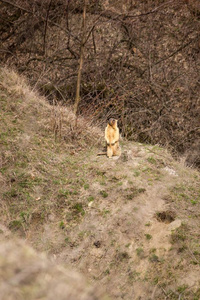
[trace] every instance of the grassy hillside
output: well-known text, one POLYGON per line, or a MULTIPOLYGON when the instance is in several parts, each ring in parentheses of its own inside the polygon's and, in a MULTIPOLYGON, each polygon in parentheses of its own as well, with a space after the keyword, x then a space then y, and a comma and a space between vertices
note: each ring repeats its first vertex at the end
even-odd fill
POLYGON ((122 154, 120 158, 107 159, 104 155, 98 158, 97 154, 103 144, 103 133, 97 128, 92 128, 86 120, 79 119, 77 128, 74 127, 75 119, 70 109, 51 106, 29 88, 24 80, 15 73, 1 67, 0 74, 0 210, 1 219, 0 224, 1 233, 9 238, 16 236, 26 239, 27 243, 40 251, 44 251, 58 262, 70 265, 106 291, 114 299, 178 299, 198 300, 200 296, 199 281, 200 262, 199 231, 200 213, 200 172, 185 167, 183 163, 175 161, 167 151, 158 146, 154 146, 122 141, 122 154))

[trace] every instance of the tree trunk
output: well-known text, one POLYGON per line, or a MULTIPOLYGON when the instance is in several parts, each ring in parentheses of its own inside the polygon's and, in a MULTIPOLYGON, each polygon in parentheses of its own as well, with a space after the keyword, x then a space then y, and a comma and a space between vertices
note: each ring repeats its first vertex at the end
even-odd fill
POLYGON ((86 8, 87 0, 84 0, 83 14, 82 25, 82 36, 80 48, 80 59, 78 73, 77 77, 76 94, 74 106, 74 113, 77 117, 78 105, 80 101, 80 93, 81 75, 83 63, 84 54, 85 38, 86 20, 86 8))

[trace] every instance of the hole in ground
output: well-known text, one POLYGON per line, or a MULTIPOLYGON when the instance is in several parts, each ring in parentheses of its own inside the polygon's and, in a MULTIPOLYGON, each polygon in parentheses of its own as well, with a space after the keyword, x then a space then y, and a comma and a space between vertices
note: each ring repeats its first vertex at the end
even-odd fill
POLYGON ((168 210, 168 211, 157 212, 155 216, 156 218, 159 222, 170 223, 174 221, 176 216, 175 212, 173 211, 168 210))

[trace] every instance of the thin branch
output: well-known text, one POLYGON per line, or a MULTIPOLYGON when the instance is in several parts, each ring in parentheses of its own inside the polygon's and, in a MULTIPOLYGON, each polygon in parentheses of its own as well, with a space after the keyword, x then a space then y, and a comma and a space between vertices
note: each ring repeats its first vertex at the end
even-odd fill
POLYGON ((46 18, 45 22, 44 33, 44 40, 43 47, 43 51, 46 57, 46 39, 47 27, 48 23, 49 13, 52 1, 52 0, 49 1, 49 6, 48 6, 46 18))
MULTIPOLYGON (((181 51, 194 42, 198 41, 200 38, 200 34, 197 35, 197 36, 185 44, 181 46, 173 52, 167 56, 165 57, 164 57, 153 64, 151 65, 151 69, 152 68, 162 62, 167 60, 175 55, 179 52, 181 51)), ((142 72, 141 76, 143 76, 146 71, 150 69, 148 68, 147 68, 142 72)))
POLYGON ((154 66, 172 57, 185 48, 191 44, 192 42, 197 41, 200 39, 200 35, 199 33, 196 37, 185 44, 181 46, 169 55, 168 56, 161 59, 155 63, 154 63, 153 67, 154 66))
POLYGON ((32 12, 28 10, 27 9, 15 4, 10 2, 11 1, 4 0, 0 0, 2 2, 10 5, 17 8, 22 10, 23 11, 28 12, 26 13, 31 13, 32 15, 32 12))
POLYGON ((66 13, 66 20, 67 26, 67 30, 69 30, 69 8, 70 0, 67 0, 67 4, 66 13))
POLYGON ((96 45, 95 41, 94 30, 92 32, 92 36, 93 44, 94 52, 96 55, 96 45))
POLYGON ((126 15, 125 14, 124 19, 129 18, 134 18, 144 16, 155 13, 156 12, 160 10, 161 7, 162 9, 162 7, 172 3, 174 3, 174 1, 170 1, 165 3, 164 3, 161 5, 153 9, 152 10, 145 13, 138 14, 134 15, 126 15))
POLYGON ((100 18, 103 14, 102 12, 97 18, 94 23, 90 30, 89 31, 87 37, 85 38, 84 45, 86 44, 90 36, 98 22, 100 18))
POLYGON ((105 11, 101 13, 101 16, 109 19, 116 20, 120 20, 122 18, 124 20, 128 18, 137 18, 158 12, 160 9, 169 4, 174 3, 174 1, 172 0, 167 2, 166 2, 155 8, 145 13, 143 13, 132 15, 119 14, 110 10, 105 11))

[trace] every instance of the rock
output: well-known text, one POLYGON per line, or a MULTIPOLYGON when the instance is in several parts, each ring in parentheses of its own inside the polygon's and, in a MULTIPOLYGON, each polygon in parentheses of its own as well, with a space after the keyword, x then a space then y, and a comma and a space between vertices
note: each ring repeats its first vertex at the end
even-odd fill
POLYGON ((178 176, 176 172, 174 172, 176 171, 172 169, 167 166, 162 170, 164 170, 169 174, 173 176, 178 176))
POLYGON ((180 227, 182 223, 182 221, 178 219, 174 220, 176 221, 171 222, 168 226, 168 230, 171 231, 176 229, 180 227))

